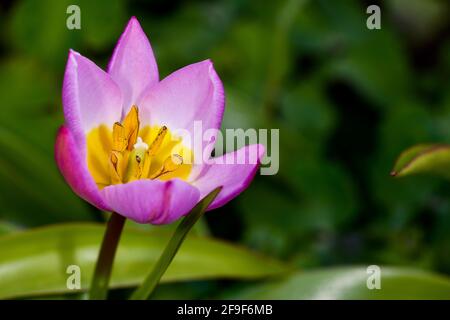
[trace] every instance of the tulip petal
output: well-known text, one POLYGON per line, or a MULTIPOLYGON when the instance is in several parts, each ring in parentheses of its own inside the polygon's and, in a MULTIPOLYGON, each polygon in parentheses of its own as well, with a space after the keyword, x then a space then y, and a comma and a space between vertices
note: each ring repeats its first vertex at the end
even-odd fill
MULTIPOLYGON (((165 125, 172 130, 188 130, 191 140, 188 146, 192 148, 195 139, 194 132, 194 121, 201 121, 202 130, 205 131, 209 129, 219 129, 222 121, 225 103, 223 86, 210 60, 206 60, 201 62, 189 65, 173 73, 151 88, 139 104, 141 113, 141 121, 143 125, 165 125)), ((193 151, 198 156, 198 149, 193 151)), ((213 134, 211 140, 217 135, 213 134)))
POLYGON ((83 149, 85 144, 85 135, 89 130, 102 124, 112 127, 113 123, 120 120, 122 109, 122 96, 119 88, 114 82, 109 75, 98 67, 90 60, 71 50, 69 56, 64 77, 63 90, 63 102, 64 114, 67 128, 71 130, 78 145, 83 149))
POLYGON ((253 179, 258 169, 264 154, 264 146, 260 144, 256 144, 243 147, 238 150, 213 159, 214 164, 205 164, 198 175, 192 179, 191 183, 200 190, 200 199, 221 185, 223 188, 212 204, 208 207, 208 211, 222 206, 234 198, 247 188, 253 179))
POLYGON ((146 180, 137 180, 129 183, 113 185, 106 187, 101 191, 107 204, 114 211, 122 215, 139 223, 166 224, 173 222, 190 211, 199 200, 199 193, 198 189, 187 183, 179 179, 175 179, 166 181, 144 179, 146 180))
POLYGON ((115 48, 108 67, 108 72, 121 89, 124 96, 123 104, 124 114, 126 114, 133 104, 137 104, 137 100, 146 88, 159 82, 159 77, 157 64, 149 41, 136 18, 132 17, 120 38, 115 48))
POLYGON ((63 126, 58 130, 55 146, 55 160, 63 176, 74 192, 79 196, 93 205, 102 210, 109 210, 101 195, 99 190, 88 170, 86 162, 79 151, 79 148, 76 143, 72 133, 67 127, 63 126))

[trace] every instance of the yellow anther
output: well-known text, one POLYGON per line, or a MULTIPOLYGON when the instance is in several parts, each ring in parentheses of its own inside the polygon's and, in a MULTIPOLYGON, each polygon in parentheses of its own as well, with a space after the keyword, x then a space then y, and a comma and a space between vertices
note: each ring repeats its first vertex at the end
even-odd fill
POLYGON ((156 137, 152 143, 150 147, 147 152, 148 152, 148 155, 153 156, 158 152, 166 135, 167 131, 167 127, 165 126, 163 126, 159 131, 156 137))
POLYGON ((159 170, 150 177, 150 179, 154 179, 160 177, 160 176, 174 171, 178 169, 183 163, 183 159, 180 155, 176 154, 174 154, 165 159, 165 160, 161 169, 159 170))
POLYGON ((122 183, 122 164, 123 156, 120 152, 114 151, 112 151, 110 158, 110 171, 111 183, 114 184, 118 184, 122 183))
POLYGON ((125 130, 121 123, 117 122, 113 124, 113 143, 112 148, 114 151, 118 151, 121 152, 125 150, 127 146, 127 141, 125 137, 125 130))
POLYGON ((137 106, 133 105, 128 113, 124 119, 122 123, 124 130, 124 136, 126 140, 127 144, 126 148, 130 151, 132 150, 135 143, 136 143, 139 131, 139 121, 138 110, 137 106))
POLYGON ((173 154, 164 161, 164 165, 163 166, 167 172, 171 172, 179 168, 183 163, 183 159, 180 155, 176 154, 173 154))
POLYGON ((158 133, 156 137, 153 141, 149 148, 147 150, 146 154, 142 168, 142 176, 143 178, 147 178, 149 174, 152 161, 152 158, 156 155, 160 148, 167 133, 167 128, 168 127, 164 126, 158 131, 158 133))

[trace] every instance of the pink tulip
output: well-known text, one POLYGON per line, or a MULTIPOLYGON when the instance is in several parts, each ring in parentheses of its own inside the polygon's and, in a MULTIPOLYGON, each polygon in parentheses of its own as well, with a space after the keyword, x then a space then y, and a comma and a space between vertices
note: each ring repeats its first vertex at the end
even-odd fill
POLYGON ((192 64, 177 71, 160 81, 156 61, 150 44, 137 19, 132 17, 117 44, 106 72, 75 51, 70 50, 63 83, 63 104, 65 123, 58 132, 55 148, 56 162, 65 179, 76 194, 101 210, 112 211, 140 223, 163 224, 170 223, 186 214, 206 195, 221 185, 223 189, 207 210, 222 206, 246 189, 255 175, 264 152, 263 145, 249 145, 234 152, 230 156, 235 159, 248 159, 251 153, 256 153, 258 160, 255 164, 238 161, 233 164, 223 164, 224 156, 212 159, 212 163, 197 163, 196 157, 202 157, 188 147, 180 137, 172 135, 178 128, 192 133, 194 121, 202 121, 203 129, 220 129, 225 103, 223 86, 210 60, 192 64))

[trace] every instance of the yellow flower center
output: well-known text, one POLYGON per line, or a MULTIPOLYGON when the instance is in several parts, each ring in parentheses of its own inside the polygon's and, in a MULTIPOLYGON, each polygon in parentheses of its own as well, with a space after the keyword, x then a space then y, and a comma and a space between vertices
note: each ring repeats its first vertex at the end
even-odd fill
POLYGON ((190 149, 183 145, 180 138, 174 137, 166 126, 147 126, 140 128, 138 108, 133 106, 122 122, 116 122, 112 129, 105 125, 92 129, 87 135, 87 160, 88 168, 96 183, 100 189, 113 184, 125 183, 140 179, 153 179, 168 180, 174 178, 187 179, 192 168, 192 153, 190 149))

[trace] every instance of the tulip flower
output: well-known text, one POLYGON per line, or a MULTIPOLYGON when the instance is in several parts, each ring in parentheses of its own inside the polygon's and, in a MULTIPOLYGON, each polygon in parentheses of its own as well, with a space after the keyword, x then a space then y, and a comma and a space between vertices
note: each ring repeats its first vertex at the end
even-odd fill
POLYGON ((249 145, 227 155, 212 159, 206 163, 197 161, 202 155, 191 147, 182 136, 176 136, 175 131, 182 129, 193 134, 194 121, 201 121, 204 130, 220 128, 225 102, 223 85, 210 60, 192 64, 178 70, 160 81, 156 61, 150 44, 137 19, 132 17, 115 48, 106 72, 72 49, 69 54, 63 84, 63 104, 65 123, 58 132, 55 149, 56 162, 64 178, 76 194, 99 209, 114 212, 139 223, 168 224, 187 214, 201 199, 220 185, 223 189, 209 206, 208 210, 222 206, 246 189, 256 172, 264 151, 262 145, 249 145), (223 159, 248 159, 251 153, 257 154, 258 161, 251 163, 240 161, 230 164, 223 159))
POLYGON ((90 289, 90 299, 106 299, 114 258, 126 218, 142 223, 159 224, 168 224, 191 212, 181 223, 152 271, 134 295, 132 299, 144 299, 149 296, 172 260, 186 235, 205 210, 210 210, 222 206, 243 191, 254 177, 264 151, 262 145, 249 145, 222 157, 203 159, 205 151, 216 138, 223 116, 225 100, 223 86, 210 60, 189 65, 173 73, 160 81, 156 62, 150 43, 137 20, 132 17, 115 48, 106 72, 75 51, 70 50, 65 73, 62 93, 65 123, 58 132, 55 148, 55 158, 62 175, 76 194, 101 210, 113 212, 107 226, 97 261, 90 289), (201 141, 200 148, 194 148, 190 142, 195 135, 195 122, 200 122, 203 130, 213 131, 209 141, 201 141), (257 161, 249 161, 256 156, 257 161))

